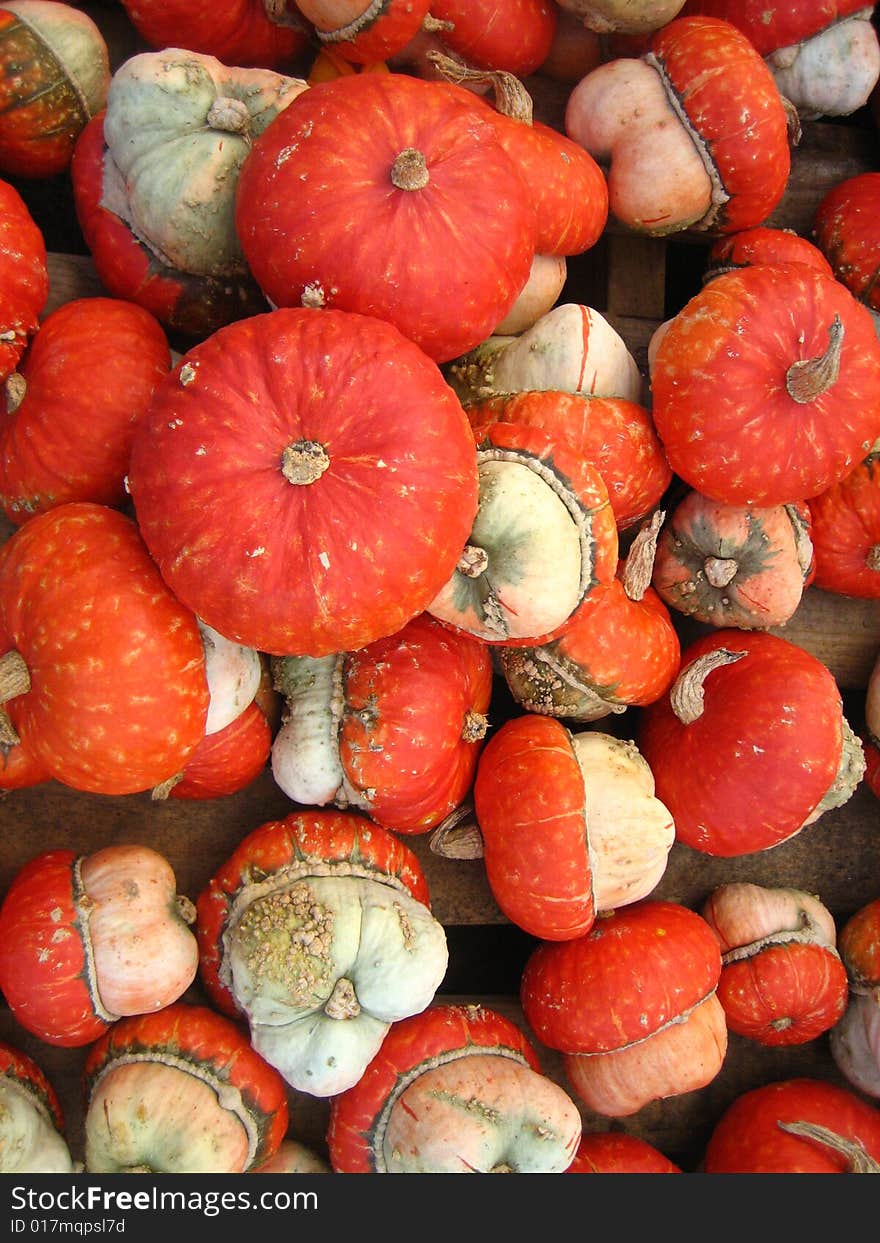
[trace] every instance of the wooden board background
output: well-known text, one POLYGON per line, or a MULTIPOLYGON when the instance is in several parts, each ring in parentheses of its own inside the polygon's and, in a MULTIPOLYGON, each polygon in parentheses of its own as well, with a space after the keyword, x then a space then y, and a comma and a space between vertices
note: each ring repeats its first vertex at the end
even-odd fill
MULTIPOLYGON (((0 896, 23 863, 42 851, 62 847, 85 853, 112 843, 143 842, 164 853, 174 868, 180 891, 194 899, 246 832, 295 808, 266 771, 247 790, 221 800, 155 802, 148 794, 108 797, 81 794, 53 782, 0 796, 0 896)), ((840 924, 857 909, 880 895, 880 802, 862 785, 849 802, 774 850, 733 860, 712 859, 677 843, 655 894, 697 909, 716 884, 737 880, 802 888, 819 895, 840 924)), ((611 223, 594 250, 571 261, 563 300, 584 302, 606 313, 643 367, 653 329, 698 289, 708 244, 705 238, 684 236, 663 241, 629 236, 611 223)), ((494 901, 481 862, 443 859, 430 851, 428 836, 406 839, 426 870, 435 914, 446 927, 451 949, 450 969, 437 1000, 464 999, 499 1009, 527 1028, 516 1001, 519 972, 535 941, 507 923, 494 901)), ((643 1136, 688 1170, 696 1170, 707 1139, 722 1110, 744 1089, 804 1073, 844 1084, 831 1059, 826 1037, 790 1050, 771 1050, 733 1036, 721 1074, 702 1091, 650 1105, 631 1118, 612 1121, 581 1110, 587 1130, 622 1129, 643 1136)), ((781 632, 828 663, 843 691, 847 716, 854 728, 861 727, 866 681, 880 650, 880 602, 847 600, 811 588, 794 618, 781 632)), ((876 131, 865 114, 846 124, 820 122, 805 126, 785 198, 769 223, 808 235, 820 196, 840 179, 879 166, 876 131)), ((16 183, 53 248, 69 252, 50 255, 51 294, 46 313, 69 298, 103 293, 77 230, 69 184, 63 178, 44 183, 16 183)), ((79 1077, 85 1050, 60 1050, 33 1038, 2 1008, 0 1036, 30 1053, 48 1074, 64 1105, 72 1151, 81 1160, 83 1104, 79 1077)), ((323 1153, 328 1103, 290 1091, 291 1134, 323 1153)), ((107 32, 115 64, 140 47, 119 5, 83 5, 107 32)), ((561 95, 555 84, 533 79, 537 115, 558 125, 561 95)), ((594 725, 627 738, 636 735, 636 711, 594 725)), ((493 700, 492 725, 496 726, 514 710, 500 682, 493 700)), ((545 1072, 567 1087, 558 1056, 538 1045, 545 1072)), ((702 629, 681 618, 679 631, 685 643, 702 629)), ((197 983, 186 998, 204 1001, 197 983)))

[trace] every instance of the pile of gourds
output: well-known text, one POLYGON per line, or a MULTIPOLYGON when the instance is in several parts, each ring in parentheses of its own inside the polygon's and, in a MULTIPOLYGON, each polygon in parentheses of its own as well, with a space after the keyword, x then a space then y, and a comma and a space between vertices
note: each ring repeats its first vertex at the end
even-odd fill
MULTIPOLYGON (((210 4, 122 0, 144 48, 114 67, 98 26, 80 9, 53 0, 8 0, 0 12, 0 291, 0 355, 8 405, 0 429, 0 505, 13 531, 0 550, 0 789, 14 793, 50 779, 88 794, 212 800, 244 789, 270 766, 291 814, 252 827, 194 900, 178 893, 171 864, 148 844, 35 856, 0 897, 0 991, 20 1028, 48 1044, 83 1049, 87 1172, 585 1172, 679 1168, 634 1137, 588 1135, 582 1117, 630 1118, 649 1103, 707 1087, 723 1066, 730 1031, 770 1046, 829 1038, 845 1087, 794 1078, 744 1095, 718 1123, 701 1165, 709 1171, 873 1169, 880 1160, 877 903, 839 930, 819 898, 792 886, 720 885, 699 912, 654 895, 674 843, 734 860, 778 846, 849 798, 863 779, 880 792, 880 679, 869 688, 864 738, 847 723, 837 682, 819 659, 779 635, 811 582, 844 595, 880 599, 880 342, 877 338, 880 172, 842 183, 822 202, 811 241, 764 224, 784 196, 800 122, 866 108, 880 74, 873 10, 854 5, 438 0, 210 4), (439 853, 480 858, 501 912, 538 942, 523 971, 521 1003, 534 1039, 491 1008, 439 1004, 449 949, 408 836, 430 833, 439 853), (688 232, 713 244, 703 288, 656 331, 643 372, 623 338, 596 309, 565 300, 566 260, 594 248, 609 223, 648 237, 688 232), (45 312, 48 281, 44 240, 13 180, 69 176, 80 231, 106 293, 45 312), (290 1091, 330 1099, 327 1163, 287 1135, 290 1091), (566 89, 563 131, 535 119, 523 79, 541 72, 566 89), (542 1073, 540 1046, 562 1054, 567 1090, 542 1073), (502 682, 517 710, 501 725, 491 720, 493 689, 502 682), (676 614, 704 623, 706 634, 682 647, 676 614), (593 726, 633 708, 629 738, 593 726)), ((19 1172, 72 1170, 57 1099, 40 1066, 14 1047, 0 1049, 0 1169, 19 1172)))

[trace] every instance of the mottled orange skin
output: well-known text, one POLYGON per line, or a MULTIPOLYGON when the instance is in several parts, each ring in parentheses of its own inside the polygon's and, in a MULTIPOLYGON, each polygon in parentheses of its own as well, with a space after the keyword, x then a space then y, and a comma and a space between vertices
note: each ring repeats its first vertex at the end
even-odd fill
MULTIPOLYGON (((668 607, 653 588, 648 586, 641 598, 631 598, 624 587, 625 561, 621 561, 614 581, 596 588, 591 608, 562 635, 544 646, 553 661, 569 668, 578 682, 586 685, 607 704, 609 713, 617 705, 642 706, 659 698, 668 690, 679 669, 681 644, 668 607)), ((503 650, 499 655, 503 672, 507 673, 508 660, 503 650)), ((567 712, 561 710, 554 715, 567 716, 567 712)), ((514 656, 513 671, 515 677, 516 661, 514 656)))
POLYGON ((874 311, 880 311, 880 197, 880 172, 867 172, 844 179, 832 187, 819 202, 813 221, 813 235, 819 248, 828 260, 835 275, 858 300, 874 311))
POLYGON ((65 1047, 80 1047, 93 1042, 108 1029, 108 1021, 98 1012, 87 963, 87 929, 83 926, 75 899, 73 866, 78 855, 72 850, 57 850, 36 856, 16 873, 0 908, 0 988, 17 1023, 50 1045, 65 1047))
POLYGON ((371 817, 397 833, 416 834, 430 830, 463 801, 470 789, 484 738, 464 736, 470 715, 487 716, 493 687, 493 666, 488 647, 476 638, 454 632, 423 613, 394 635, 345 656, 343 675, 345 705, 339 731, 340 758, 349 783, 364 795, 371 817))
POLYGON ((880 599, 880 456, 871 454, 842 480, 809 501, 815 553, 815 585, 827 591, 850 597, 880 599))
POLYGON ((457 89, 398 73, 347 75, 314 85, 294 99, 255 142, 240 171, 236 199, 236 228, 245 259, 262 290, 275 306, 299 306, 306 288, 320 289, 323 305, 387 319, 438 363, 451 360, 482 342, 506 316, 527 281, 535 251, 535 208, 523 177, 498 140, 493 121, 482 106, 463 102, 457 89), (423 154, 429 180, 418 188, 399 188, 389 180, 396 160, 407 149, 423 154))
POLYGON ((625 1132, 592 1132, 583 1134, 574 1160, 566 1173, 575 1174, 659 1174, 682 1173, 682 1169, 652 1145, 636 1135, 625 1132))
POLYGON ((735 662, 712 670, 703 681, 703 712, 686 725, 674 713, 668 695, 640 710, 638 745, 655 776, 657 796, 668 806, 675 823, 677 840, 710 855, 734 857, 768 849, 795 835, 829 789, 841 760, 843 740, 841 696, 833 675, 819 659, 784 638, 767 633, 726 628, 698 638, 682 652, 681 671, 686 670, 699 656, 721 648, 746 654, 735 662))
POLYGON ((532 935, 555 941, 581 936, 592 927, 595 917, 591 864, 587 841, 586 799, 583 775, 575 757, 568 731, 557 719, 525 713, 504 723, 489 739, 479 758, 474 789, 474 804, 483 839, 483 854, 488 882, 499 906, 511 921, 532 935))
MULTIPOLYGON (((326 40, 326 46, 345 60, 358 65, 368 65, 386 60, 401 50, 416 36, 429 10, 429 0, 386 0, 380 11, 365 25, 344 39, 336 37, 326 40)), ((357 0, 345 6, 336 3, 326 4, 319 0, 303 0, 295 6, 313 26, 318 40, 324 44, 326 35, 335 36, 339 30, 357 22, 370 6, 370 0, 357 0)))
POLYGON ((64 1120, 62 1108, 58 1096, 45 1074, 37 1063, 21 1050, 5 1042, 0 1042, 0 1076, 8 1077, 35 1097, 49 1115, 59 1133, 64 1134, 64 1120))
POLYGON ((848 999, 847 971, 838 956, 825 945, 790 943, 765 946, 743 960, 725 963, 717 991, 731 1031, 769 1047, 787 1047, 804 1044, 828 1032, 843 1015, 848 999))
POLYGON ((680 1018, 715 992, 721 972, 721 954, 716 938, 703 917, 677 903, 648 898, 599 917, 587 934, 562 942, 541 944, 533 951, 524 968, 521 984, 521 1000, 525 1017, 539 1041, 565 1054, 601 1054, 620 1050, 655 1033, 680 1018))
POLYGON ((70 300, 46 317, 17 371, 28 387, 19 406, 0 415, 0 508, 17 526, 39 513, 69 501, 89 501, 121 509, 127 501, 124 485, 136 423, 143 414, 158 383, 170 371, 171 355, 168 341, 158 321, 144 309, 121 299, 92 297, 70 300))
POLYGON ((741 230, 716 239, 709 251, 707 277, 711 277, 713 268, 731 266, 738 267, 758 263, 774 263, 803 262, 828 276, 833 276, 831 265, 818 247, 807 239, 788 229, 761 225, 741 230))
POLYGON ((200 974, 213 1005, 233 1018, 240 1013, 232 993, 220 979, 224 950, 222 940, 226 922, 238 892, 255 876, 269 876, 299 862, 313 860, 321 875, 352 863, 378 877, 394 877, 419 901, 429 906, 428 886, 417 857, 394 834, 357 813, 320 810, 293 812, 282 820, 269 821, 248 833, 197 898, 197 931, 200 953, 200 974))
POLYGON ((727 233, 763 223, 782 198, 790 172, 791 162, 785 107, 769 68, 748 38, 728 22, 709 17, 678 17, 656 31, 650 41, 649 59, 657 66, 705 146, 728 197, 719 213, 700 225, 715 233, 727 233))
POLYGON ((18 191, 7 182, 0 180, 0 379, 4 379, 14 369, 39 325, 39 317, 45 305, 49 290, 46 248, 42 233, 18 191))
POLYGON ((252 702, 226 727, 203 738, 184 767, 182 777, 169 792, 169 797, 180 799, 203 799, 220 797, 235 793, 251 784, 265 769, 269 760, 271 748, 271 730, 265 714, 256 702, 252 702))
POLYGON ((880 986, 880 899, 876 899, 862 907, 848 918, 840 930, 838 938, 838 949, 855 984, 872 988, 880 986))
POLYGON ((30 519, 0 548, 0 651, 17 650, 28 667, 31 689, 17 697, 16 721, 21 740, 49 775, 68 786, 91 793, 124 794, 147 790, 179 772, 204 735, 209 699, 202 640, 194 614, 170 592, 149 555, 135 523, 121 512, 89 502, 69 502, 30 519))
POLYGON ((70 165, 70 173, 77 219, 102 284, 112 296, 135 302, 153 314, 167 328, 189 338, 202 339, 229 322, 268 310, 268 304, 249 272, 236 277, 199 276, 178 270, 161 261, 133 232, 127 223, 104 203, 104 161, 107 150, 103 133, 104 111, 89 120, 77 139, 70 165))
MULTIPOLYGON (((66 173, 77 137, 89 119, 89 114, 69 69, 59 58, 44 39, 11 11, 0 8, 0 169, 6 175, 30 178, 46 178, 66 173)), ((106 75, 109 84, 109 66, 106 75)))
POLYGON ((482 68, 505 70, 521 77, 536 72, 549 52, 555 35, 558 13, 556 5, 548 0, 435 0, 430 6, 431 15, 437 19, 454 23, 453 30, 440 32, 441 39, 467 63, 482 68))
POLYGON ((180 1059, 206 1071, 240 1092, 244 1107, 250 1116, 256 1136, 256 1150, 251 1164, 256 1165, 272 1156, 277 1150, 288 1128, 289 1114, 285 1080, 251 1046, 245 1033, 239 1026, 205 1006, 178 1002, 152 1014, 119 1019, 89 1050, 83 1066, 84 1095, 87 1102, 98 1077, 121 1059, 135 1053, 143 1059, 162 1063, 164 1057, 180 1059))
POLYGON ((421 1013, 394 1023, 389 1030, 378 1052, 357 1084, 331 1099, 327 1140, 331 1163, 336 1173, 376 1173, 373 1141, 382 1111, 401 1080, 445 1055, 466 1055, 498 1051, 502 1055, 513 1056, 534 1071, 541 1073, 540 1062, 531 1044, 516 1025, 497 1012, 476 1006, 434 1004, 421 1013))
POLYGON ((293 25, 275 23, 267 15, 264 0, 213 0, 205 4, 193 4, 191 0, 121 0, 126 13, 140 36, 154 48, 179 47, 215 56, 227 65, 273 69, 288 72, 297 55, 306 49, 308 37, 304 30, 293 25))
POLYGON ((693 488, 712 499, 733 504, 768 506, 806 500, 843 478, 864 457, 880 434, 880 347, 870 315, 840 282, 801 263, 753 265, 717 275, 672 319, 658 346, 651 377, 654 421, 672 469, 693 488), (829 348, 829 330, 836 314, 844 329, 837 380, 806 401, 796 401, 785 388, 789 369, 794 363, 822 357, 829 348))
POLYGON ((208 624, 228 638, 268 654, 317 656, 356 649, 398 630, 426 607, 454 571, 476 513, 478 484, 476 446, 461 405, 430 359, 387 322, 349 312, 290 307, 230 324, 191 349, 158 388, 135 436, 129 472, 130 489, 143 537, 172 589, 208 624), (322 447, 329 464, 311 483, 293 484, 282 472, 283 451, 306 440, 322 447))
POLYGON ((838 1174, 849 1172, 847 1157, 812 1139, 785 1132, 779 1123, 806 1122, 819 1126, 864 1149, 876 1161, 880 1160, 880 1111, 852 1092, 829 1082, 808 1078, 797 1078, 767 1084, 738 1096, 717 1122, 706 1148, 702 1167, 705 1173, 778 1173, 838 1174))
POLYGON ((671 482, 672 474, 649 411, 645 407, 623 398, 598 397, 548 390, 498 395, 467 405, 466 412, 475 429, 491 421, 520 423, 545 427, 549 433, 563 436, 596 467, 605 483, 618 530, 625 530, 647 515, 658 502, 671 482))
POLYGON ((705 15, 730 22, 746 35, 763 58, 778 49, 791 46, 814 36, 833 24, 866 7, 863 0, 686 0, 681 12, 682 16, 705 15))

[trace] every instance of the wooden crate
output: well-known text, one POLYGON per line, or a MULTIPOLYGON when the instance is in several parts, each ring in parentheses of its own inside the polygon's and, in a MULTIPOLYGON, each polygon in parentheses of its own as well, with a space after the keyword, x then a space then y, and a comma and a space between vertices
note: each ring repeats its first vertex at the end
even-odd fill
MULTIPOLYGON (((114 797, 80 794, 52 781, 0 797, 0 896, 20 867, 41 851, 63 847, 85 854, 108 844, 141 842, 161 851, 173 865, 180 890, 194 899, 247 832, 295 809, 266 770, 249 788, 234 796, 204 802, 152 800, 148 794, 114 797)), ((733 860, 714 859, 676 843, 655 895, 697 909, 717 884, 739 880, 801 888, 819 894, 839 923, 880 893, 880 803, 862 786, 848 803, 773 850, 733 860)), ((618 330, 645 371, 648 342, 655 328, 699 288, 708 245, 705 238, 683 235, 665 241, 631 236, 611 223, 594 250, 571 261, 562 300, 581 302, 602 311, 618 330)), ((426 870, 435 915, 447 928, 451 950, 450 970, 437 1000, 463 999, 499 1009, 528 1030, 517 1002, 519 972, 535 941, 508 923, 493 900, 481 861, 446 860, 431 852, 428 835, 406 839, 426 870)), ((732 1036, 722 1072, 704 1090, 648 1106, 633 1117, 612 1121, 581 1109, 585 1130, 624 1129, 648 1140, 688 1170, 696 1170, 711 1129, 730 1101, 752 1086, 798 1075, 812 1075, 845 1085, 830 1056, 826 1037, 794 1049, 772 1050, 732 1036)), ((826 662, 842 688, 849 723, 859 729, 864 709, 864 688, 880 648, 880 603, 849 600, 809 588, 795 617, 780 632, 826 662)), ((808 235, 818 200, 837 180, 879 166, 874 131, 866 124, 815 123, 805 126, 785 198, 769 222, 808 235)), ((50 254, 51 293, 46 313, 70 298, 104 293, 77 233, 68 184, 62 180, 39 185, 16 183, 48 237, 65 237, 78 252, 50 254)), ((0 1037, 25 1050, 43 1067, 61 1097, 74 1157, 82 1159, 81 1069, 86 1051, 57 1049, 28 1036, 5 1009, 0 1011, 0 1037)), ((290 1090, 291 1134, 324 1153, 329 1103, 290 1090)), ((107 32, 114 65, 140 47, 119 5, 86 5, 107 32)), ((538 116, 559 126, 563 94, 553 84, 534 80, 538 116)), ((637 717, 634 709, 596 725, 624 737, 634 737, 637 717)), ((537 1044, 545 1072, 567 1088, 559 1056, 537 1044)), ((490 721, 496 727, 514 709, 499 683, 490 721)), ((701 626, 679 619, 683 643, 702 632, 701 626)), ((197 984, 186 999, 205 1001, 197 984)))

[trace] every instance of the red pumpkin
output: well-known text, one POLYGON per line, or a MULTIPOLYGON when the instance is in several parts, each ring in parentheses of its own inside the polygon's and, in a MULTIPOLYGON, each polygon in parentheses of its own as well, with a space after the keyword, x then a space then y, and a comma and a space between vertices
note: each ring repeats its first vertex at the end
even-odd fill
POLYGON ((581 1119, 572 1101, 542 1074, 536 1051, 517 1026, 493 1010, 478 1006, 438 1005, 393 1025, 359 1082, 331 1100, 327 1138, 332 1167, 337 1173, 564 1172, 571 1160, 581 1134, 581 1119), (471 1106, 463 1112, 458 1102, 464 1098, 471 1106), (452 1104, 451 1116, 443 1109, 452 1104))
POLYGON ((539 715, 521 715, 505 722, 486 745, 479 759, 474 790, 474 806, 481 834, 487 879, 500 908, 511 921, 532 935, 554 942, 579 937, 592 928, 597 912, 633 903, 653 890, 664 873, 675 833, 668 809, 654 796, 653 776, 634 745, 588 731, 573 735, 558 721, 539 715))
POLYGON ((681 1168, 648 1142, 633 1133, 610 1132, 592 1132, 583 1134, 574 1160, 566 1172, 572 1174, 655 1174, 682 1173, 681 1168))
POLYGON ((795 1078, 762 1085, 735 1098, 716 1124, 704 1153, 703 1167, 704 1173, 785 1174, 832 1174, 880 1171, 880 1111, 848 1090, 833 1083, 809 1078, 795 1078))
POLYGON ((844 478, 809 501, 812 524, 812 538, 815 551, 815 585, 827 591, 850 597, 880 599, 880 448, 870 453, 844 478))
POLYGON ((441 29, 440 37, 451 50, 468 64, 484 69, 505 70, 518 76, 535 73, 551 49, 558 18, 557 6, 549 0, 458 0, 433 0, 430 6, 431 16, 440 21, 452 23, 450 28, 441 29))
POLYGON ((161 326, 146 310, 122 300, 97 297, 73 299, 47 316, 31 344, 21 366, 6 379, 6 411, 0 427, 0 506, 9 519, 19 525, 35 514, 70 501, 88 501, 119 508, 127 501, 124 484, 136 423, 145 411, 155 387, 172 366, 169 345, 161 326))
POLYGON ((276 658, 273 663, 274 680, 285 696, 284 721, 272 745, 272 769, 276 783, 300 805, 353 807, 400 834, 422 833, 432 828, 461 803, 469 792, 488 724, 493 668, 488 647, 470 636, 454 633, 424 613, 394 634, 355 651, 315 660, 305 657, 276 658))
POLYGON ((265 311, 268 304, 249 272, 238 276, 193 275, 162 261, 132 230, 127 222, 105 200, 105 158, 107 151, 103 130, 104 110, 88 122, 77 139, 69 168, 78 223, 104 287, 115 297, 132 301, 145 308, 169 329, 199 340, 226 323, 265 311))
POLYGON ((270 724, 257 702, 253 702, 229 724, 215 733, 205 735, 192 754, 180 774, 152 793, 154 798, 169 797, 180 799, 209 799, 234 794, 250 785, 266 768, 270 757, 272 740, 270 724))
POLYGON ((103 108, 110 79, 109 53, 101 31, 93 19, 72 5, 51 0, 10 0, 0 8, 0 169, 7 175, 35 178, 51 177, 68 171, 76 139, 89 120, 103 108))
POLYGON ((134 440, 128 482, 144 539, 170 587, 205 622, 226 637, 268 654, 317 656, 356 649, 395 632, 424 609, 455 568, 477 508, 477 450, 462 408, 430 359, 387 322, 349 312, 290 308, 232 323, 192 348, 157 390, 134 440))
POLYGON ((864 305, 872 311, 880 312, 880 286, 877 279, 877 270, 880 263, 880 226, 877 221, 880 204, 880 172, 866 172, 842 179, 828 190, 817 206, 813 222, 813 234, 817 245, 829 262, 836 278, 864 305))
POLYGON ((428 13, 429 0, 389 0, 378 7, 367 0, 297 0, 295 7, 313 28, 315 37, 322 46, 346 61, 362 66, 384 61, 406 46, 421 28, 428 13))
POLYGON ((681 647, 668 607, 649 582, 661 512, 650 524, 646 524, 633 540, 625 560, 620 560, 615 580, 597 589, 592 607, 559 638, 536 648, 498 648, 496 658, 514 699, 528 711, 579 721, 593 721, 612 713, 622 713, 628 705, 642 706, 661 697, 669 688, 679 670, 681 647))
POLYGON ((108 846, 87 856, 78 856, 74 850, 59 849, 36 856, 16 873, 0 908, 0 987, 11 1011, 20 1025, 51 1045, 76 1048, 96 1039, 123 1014, 153 1012, 177 1000, 195 979, 199 947, 187 924, 194 922, 193 903, 175 893, 175 876, 165 857, 145 846, 108 846), (156 960, 162 961, 162 971, 156 971, 156 960))
POLYGON ((532 951, 523 971, 520 992, 524 1015, 540 1041, 562 1053, 565 1071, 581 1100, 594 1112, 617 1117, 633 1115, 650 1102, 704 1087, 719 1073, 727 1050, 727 1030, 723 1011, 716 992, 721 970, 721 953, 711 929, 699 915, 676 903, 647 899, 601 917, 586 935, 562 942, 543 942, 532 951))
POLYGON ((228 65, 259 67, 283 70, 307 47, 308 37, 302 23, 298 23, 286 4, 267 6, 264 0, 213 0, 210 6, 193 5, 190 0, 120 0, 134 28, 145 42, 155 48, 179 47, 215 56, 228 65))
POLYGON ((832 914, 814 895, 789 888, 731 882, 715 887, 701 911, 720 942, 723 966, 717 991, 731 1031, 769 1047, 800 1045, 817 1038, 833 1028, 843 1014, 847 1003, 847 972, 836 947, 836 929, 832 914))
POLYGON ((528 279, 535 250, 535 211, 521 174, 502 147, 493 124, 478 105, 463 102, 456 88, 399 74, 357 74, 317 84, 296 97, 256 141, 240 172, 236 200, 236 228, 247 263, 265 295, 277 306, 311 305, 355 311, 388 320, 438 362, 450 360, 477 345, 504 319, 528 279))
POLYGON ((708 257, 708 269, 704 279, 708 279, 729 267, 737 268, 755 263, 779 263, 802 262, 829 276, 834 275, 830 264, 820 249, 810 241, 790 229, 759 225, 720 237, 711 246, 708 257))
POLYGON ((678 841, 710 855, 733 857, 768 849, 790 838, 830 808, 848 800, 864 770, 861 749, 843 717, 840 692, 831 671, 811 653, 781 637, 764 632, 723 629, 694 640, 682 653, 681 670, 669 693, 641 710, 638 741, 655 775, 658 795, 673 813, 678 841))
POLYGON ((6 674, 5 699, 15 701, 15 732, 48 775, 76 789, 111 795, 145 791, 178 772, 204 735, 209 698, 203 646, 195 615, 180 603, 163 582, 132 520, 115 510, 88 502, 69 502, 30 519, 0 548, 0 642, 6 674))
POLYGON ((92 1045, 83 1065, 83 1093, 85 1100, 85 1164, 87 1173, 120 1173, 137 1170, 156 1173, 244 1173, 274 1155, 287 1132, 289 1113, 284 1081, 250 1046, 240 1027, 206 1007, 179 1002, 150 1015, 122 1019, 92 1045))
POLYGON ((626 530, 645 517, 658 502, 671 482, 672 474, 648 409, 623 397, 607 397, 548 389, 502 394, 466 403, 465 409, 475 431, 490 422, 511 422, 544 427, 550 435, 563 437, 596 467, 605 483, 618 530, 626 530))
POLYGON ((661 236, 689 228, 718 235, 761 224, 781 201, 791 168, 787 111, 769 69, 748 39, 729 22, 708 17, 676 17, 652 33, 646 52, 608 60, 581 79, 568 96, 565 115, 565 132, 608 167, 610 211, 626 226, 648 235, 661 236))
POLYGON ((840 282, 800 263, 796 264, 757 264, 719 275, 702 288, 670 322, 660 342, 652 367, 653 417, 673 472, 708 498, 733 504, 769 506, 806 500, 840 480, 864 457, 880 434, 880 348, 871 317, 840 282))
POLYGON ((15 368, 29 341, 39 327, 39 317, 44 308, 49 290, 46 249, 43 235, 18 191, 7 182, 0 180, 0 378, 4 379, 15 368))

